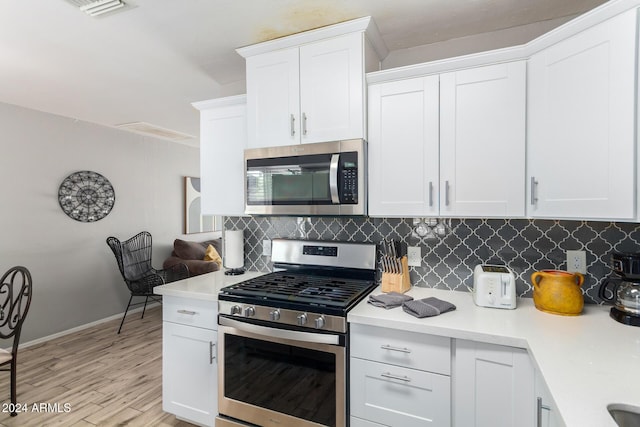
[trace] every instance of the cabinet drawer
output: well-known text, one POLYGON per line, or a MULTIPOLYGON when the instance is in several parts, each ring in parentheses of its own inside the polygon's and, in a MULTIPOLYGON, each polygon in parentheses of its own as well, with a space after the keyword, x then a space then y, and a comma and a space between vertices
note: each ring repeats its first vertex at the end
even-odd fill
POLYGON ((450 376, 451 370, 451 338, 443 337, 372 326, 356 324, 352 324, 350 335, 352 356, 394 365, 433 372, 450 376))
POLYGON ((163 296, 163 321, 173 322, 180 324, 199 327, 212 330, 217 330, 217 318, 218 310, 216 301, 208 301, 170 296, 163 296))
POLYGON ((350 390, 351 416, 369 420, 388 426, 408 427, 417 426, 450 426, 451 415, 450 410, 450 376, 441 375, 351 357, 350 390))

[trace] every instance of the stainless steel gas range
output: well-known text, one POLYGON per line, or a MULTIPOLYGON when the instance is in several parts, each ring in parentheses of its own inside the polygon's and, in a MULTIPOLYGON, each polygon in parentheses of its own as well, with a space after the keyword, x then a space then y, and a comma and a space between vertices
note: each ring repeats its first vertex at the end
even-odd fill
POLYGON ((347 313, 375 287, 376 244, 344 243, 275 239, 272 243, 272 257, 275 272, 221 289, 219 296, 218 360, 219 378, 219 415, 215 426, 246 425, 242 423, 263 426, 343 426, 347 425, 348 326, 346 320, 347 313))

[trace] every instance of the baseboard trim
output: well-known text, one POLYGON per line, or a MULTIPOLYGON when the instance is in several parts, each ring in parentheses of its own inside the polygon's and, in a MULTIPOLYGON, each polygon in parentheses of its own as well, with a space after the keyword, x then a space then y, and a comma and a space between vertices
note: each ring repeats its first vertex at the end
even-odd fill
MULTIPOLYGON (((117 319, 122 319, 124 312, 120 313, 82 325, 33 340, 27 342, 23 344, 19 344, 19 349, 27 348, 36 345, 86 329, 117 319)), ((137 313, 142 311, 144 307, 139 307, 128 311, 127 314, 137 313)), ((146 308, 148 309, 161 305, 157 302, 153 302, 148 304, 146 308)), ((114 330, 114 334, 118 331, 114 330)))

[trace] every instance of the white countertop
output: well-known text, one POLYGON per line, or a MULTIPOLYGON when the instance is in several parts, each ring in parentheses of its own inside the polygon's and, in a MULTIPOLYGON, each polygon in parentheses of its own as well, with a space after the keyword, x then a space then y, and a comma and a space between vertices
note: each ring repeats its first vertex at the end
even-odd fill
POLYGON ((155 287, 154 292, 161 295, 174 296, 186 298, 192 298, 202 300, 217 301, 219 292, 221 288, 262 275, 267 274, 263 272, 248 271, 240 275, 226 275, 222 270, 196 276, 182 280, 155 287))
MULTIPOLYGON (((640 406, 640 328, 620 324, 609 317, 609 307, 587 305, 580 316, 559 316, 538 311, 530 298, 518 299, 516 310, 495 309, 475 306, 471 293, 414 287, 406 293, 417 299, 433 296, 456 304, 456 310, 434 317, 419 319, 404 312, 401 307, 388 310, 368 304, 365 299, 348 313, 348 322, 391 328, 523 348, 528 350, 536 367, 542 374, 559 412, 567 427, 582 426, 617 426, 606 409, 608 403, 623 403, 640 406)), ((382 293, 379 287, 373 294, 382 293)))

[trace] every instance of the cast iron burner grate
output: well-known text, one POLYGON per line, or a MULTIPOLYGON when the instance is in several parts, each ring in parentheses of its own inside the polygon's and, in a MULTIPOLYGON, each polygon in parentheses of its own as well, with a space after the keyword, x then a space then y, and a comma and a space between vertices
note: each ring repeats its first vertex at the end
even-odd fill
POLYGON ((338 307, 348 307, 352 301, 357 299, 372 286, 372 282, 365 280, 345 279, 299 274, 294 274, 287 272, 275 272, 226 287, 222 290, 229 295, 253 297, 265 300, 279 300, 291 302, 338 307))

